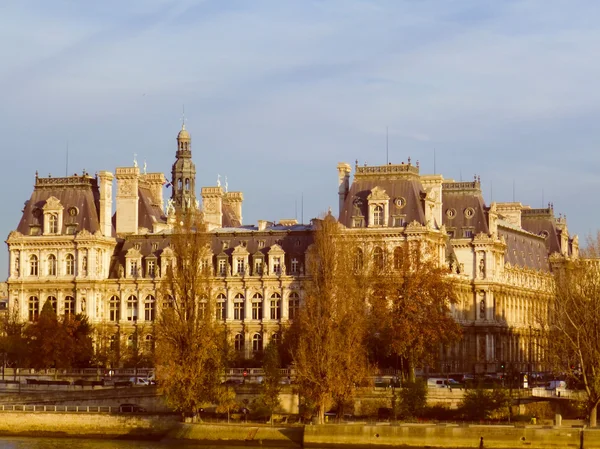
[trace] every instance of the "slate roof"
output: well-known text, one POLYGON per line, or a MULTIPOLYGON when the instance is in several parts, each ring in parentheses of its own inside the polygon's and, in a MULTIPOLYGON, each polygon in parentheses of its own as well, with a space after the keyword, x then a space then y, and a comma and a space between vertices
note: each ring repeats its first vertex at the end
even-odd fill
POLYGON ((485 204, 481 193, 479 181, 471 182, 450 182, 442 184, 442 221, 449 231, 453 229, 455 238, 462 238, 464 230, 472 230, 473 236, 480 233, 489 234, 489 230, 485 204))

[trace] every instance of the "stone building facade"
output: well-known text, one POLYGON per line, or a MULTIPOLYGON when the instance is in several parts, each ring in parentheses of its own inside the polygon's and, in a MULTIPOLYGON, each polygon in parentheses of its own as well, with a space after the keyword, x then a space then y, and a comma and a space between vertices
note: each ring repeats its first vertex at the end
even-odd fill
MULTIPOLYGON (((492 372, 499 371, 500 362, 511 363, 518 369, 539 369, 541 357, 538 317, 544 315, 552 288, 551 264, 579 255, 577 237, 570 238, 565 218, 555 218, 552 207, 536 210, 518 203, 485 203, 478 178, 471 182, 455 182, 438 175, 424 175, 410 161, 405 164, 354 167, 354 179, 350 164, 338 164, 339 219, 349 236, 355 236, 365 256, 380 257, 408 241, 430 242, 441 265, 446 264, 457 281, 459 301, 452 308, 453 317, 464 327, 463 341, 440 352, 438 370, 492 372)), ((136 335, 151 346, 161 279, 173 255, 169 240, 175 211, 200 206, 196 196, 196 171, 193 163, 190 134, 183 126, 177 137, 176 155, 169 184, 163 173, 146 173, 137 166, 116 168, 115 173, 100 171, 94 176, 85 173, 59 178, 36 176, 33 193, 25 205, 19 224, 6 241, 9 251, 8 299, 22 320, 34 321, 44 304, 48 300, 59 314, 85 313, 92 323, 109 330, 112 339, 128 345, 136 335), (164 203, 164 185, 172 184, 171 197, 164 203), (113 183, 117 192, 113 202, 113 183)), ((302 301, 305 276, 305 254, 312 241, 313 226, 286 219, 275 223, 261 220, 255 225, 242 225, 242 192, 229 192, 217 182, 217 186, 201 187, 202 209, 212 235, 214 294, 217 304, 217 318, 228 326, 234 347, 247 358, 280 335, 282 327, 294 319, 302 301)))

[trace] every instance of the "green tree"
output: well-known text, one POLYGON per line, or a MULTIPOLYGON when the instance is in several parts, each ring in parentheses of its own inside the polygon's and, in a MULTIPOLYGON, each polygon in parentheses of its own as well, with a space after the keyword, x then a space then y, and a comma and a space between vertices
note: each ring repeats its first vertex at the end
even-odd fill
POLYGON ((427 386, 424 380, 420 379, 416 379, 418 380, 405 382, 399 393, 400 401, 398 405, 400 415, 406 418, 413 418, 419 416, 421 416, 427 404, 427 386))
POLYGON ((305 403, 315 405, 319 424, 323 423, 325 411, 335 402, 342 402, 354 393, 356 385, 361 384, 368 375, 368 364, 366 346, 366 319, 367 309, 362 278, 356 272, 353 259, 353 242, 343 232, 339 223, 329 214, 322 220, 318 221, 313 243, 308 253, 307 270, 310 280, 306 286, 304 302, 290 331, 296 335, 289 340, 294 342, 292 352, 300 394, 306 398, 305 403))
MULTIPOLYGON (((28 348, 27 341, 24 334, 25 324, 19 319, 17 310, 13 309, 6 314, 5 319, 1 322, 0 335, 0 354, 2 354, 3 360, 0 360, 0 363, 6 363, 6 366, 14 368, 24 366, 28 360, 28 348)), ((16 378, 16 369, 13 372, 15 380, 16 378)))
POLYGON ((461 408, 466 418, 470 420, 486 420, 491 418, 495 412, 502 410, 506 410, 510 403, 510 397, 507 390, 502 388, 486 389, 479 386, 477 388, 465 390, 464 396, 461 404, 461 408))
POLYGON ((29 354, 31 355, 30 362, 31 367, 37 369, 50 368, 61 369, 69 366, 69 347, 68 336, 64 327, 59 321, 50 301, 46 301, 43 306, 37 321, 29 325, 25 331, 28 338, 29 354))
POLYGON ((162 303, 156 324, 157 339, 155 353, 159 387, 171 407, 185 414, 197 416, 199 409, 211 403, 218 403, 221 379, 227 358, 227 339, 225 327, 216 320, 215 301, 211 294, 210 272, 212 253, 210 249, 210 237, 199 213, 190 211, 177 217, 174 231, 171 237, 171 245, 174 255, 174 262, 167 270, 161 288, 162 303))
POLYGON ((217 413, 227 413, 227 422, 230 423, 230 413, 239 407, 235 390, 231 387, 219 386, 217 407, 216 408, 217 413))
POLYGON ((271 418, 270 417, 271 424, 273 421, 273 414, 280 404, 280 400, 279 396, 282 388, 280 373, 281 365, 279 351, 279 345, 275 342, 270 342, 265 349, 263 361, 264 377, 261 394, 263 401, 270 412, 271 418))

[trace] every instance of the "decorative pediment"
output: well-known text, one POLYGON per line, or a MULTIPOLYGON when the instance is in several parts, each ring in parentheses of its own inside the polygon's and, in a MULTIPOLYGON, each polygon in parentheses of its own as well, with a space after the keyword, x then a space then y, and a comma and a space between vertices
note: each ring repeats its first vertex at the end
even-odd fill
POLYGON ((44 212, 45 211, 59 211, 64 209, 65 208, 61 205, 60 200, 53 196, 50 196, 46 201, 46 202, 43 207, 44 212))
POLYGON ((174 252, 171 247, 167 247, 165 248, 164 248, 161 254, 161 257, 174 257, 174 252))
POLYGON ((277 244, 273 244, 275 245, 272 245, 268 253, 269 255, 278 254, 283 254, 284 252, 282 248, 277 244))
POLYGON ((92 235, 88 230, 84 229, 83 229, 77 233, 77 237, 80 238, 87 238, 92 237, 92 235))
POLYGON ((474 238, 475 241, 489 241, 490 239, 488 235, 482 232, 481 232, 477 234, 476 235, 474 238))
POLYGON ((247 256, 249 253, 245 246, 239 245, 235 247, 232 253, 235 256, 247 256))
POLYGON ((371 193, 367 196, 368 201, 388 201, 390 198, 385 191, 385 190, 378 186, 375 186, 371 191, 371 193))
POLYGON ((426 227, 424 226, 416 220, 414 220, 406 226, 406 231, 420 231, 426 229, 426 227))
POLYGON ((8 236, 8 238, 7 240, 15 239, 18 238, 23 237, 23 234, 15 230, 16 231, 11 231, 8 236))
POLYGON ((126 254, 126 258, 139 258, 142 256, 141 252, 137 249, 133 247, 129 249, 126 254))

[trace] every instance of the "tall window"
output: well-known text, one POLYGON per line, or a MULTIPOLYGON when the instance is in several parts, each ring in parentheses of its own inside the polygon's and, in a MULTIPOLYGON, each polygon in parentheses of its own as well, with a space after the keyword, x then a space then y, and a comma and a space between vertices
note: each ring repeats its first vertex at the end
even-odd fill
POLYGON ((66 259, 66 274, 72 277, 75 273, 75 260, 73 255, 71 254, 67 254, 66 259))
POLYGON ((221 293, 217 296, 216 313, 216 319, 220 321, 224 321, 226 318, 226 298, 225 294, 221 293))
POLYGON ((384 254, 382 248, 378 247, 375 247, 373 254, 374 261, 375 267, 378 270, 383 270, 384 266, 384 254))
POLYGON ((252 344, 253 350, 254 352, 258 352, 263 350, 263 340, 262 335, 258 334, 254 334, 253 338, 252 339, 252 344))
POLYGON ((372 223, 376 226, 383 226, 384 224, 384 210, 383 206, 379 205, 375 205, 373 216, 374 222, 372 223))
POLYGON ((53 234, 57 234, 58 232, 58 215, 56 214, 50 214, 49 217, 49 233, 53 234))
POLYGON ((396 247, 394 250, 394 267, 397 271, 398 270, 402 268, 403 260, 403 251, 401 247, 396 247))
POLYGON ((299 269, 299 260, 296 258, 292 258, 291 263, 291 272, 294 273, 298 273, 299 269))
POLYGON ((254 274, 257 275, 262 275, 263 269, 263 260, 262 258, 258 258, 254 260, 254 274))
POLYGON ((280 319, 281 315, 281 297, 278 293, 274 293, 271 297, 270 302, 270 316, 272 320, 276 320, 280 319))
POLYGON ((74 316, 75 314, 75 298, 71 296, 67 296, 65 297, 64 306, 64 312, 65 316, 74 316))
POLYGON ((208 306, 208 302, 207 302, 206 298, 202 298, 199 303, 199 317, 203 319, 204 318, 206 317, 207 310, 208 306))
POLYGON ((361 271, 363 268, 364 263, 364 259, 363 250, 360 248, 356 248, 354 255, 354 267, 355 271, 361 271))
POLYGON ((252 298, 252 319, 255 320, 262 320, 263 318, 263 298, 261 294, 259 293, 255 293, 252 298))
POLYGON ((147 276, 153 278, 155 277, 156 271, 156 261, 154 260, 148 260, 147 263, 147 276))
POLYGON ((219 275, 224 276, 226 275, 227 271, 227 260, 223 258, 222 258, 218 260, 218 269, 219 275))
POLYGON ((113 322, 116 322, 120 321, 120 299, 118 296, 114 295, 110 298, 109 305, 109 320, 113 322))
POLYGON ((239 293, 235 296, 234 303, 234 319, 237 320, 243 320, 244 318, 244 298, 243 294, 239 293))
POLYGON ((20 274, 20 257, 17 255, 16 254, 14 261, 14 272, 16 277, 18 277, 20 274))
POLYGON ((127 320, 130 321, 136 321, 138 316, 138 301, 136 296, 135 295, 131 295, 127 300, 127 320))
POLYGON ((55 314, 57 313, 57 298, 53 296, 49 296, 47 299, 47 301, 49 301, 55 314))
POLYGON ((279 345, 280 341, 280 335, 279 333, 276 333, 272 334, 270 342, 275 345, 279 345))
POLYGON ((29 259, 30 271, 30 275, 33 276, 38 276, 38 259, 36 255, 31 255, 29 259))
POLYGON ((276 274, 280 274, 281 272, 281 257, 274 257, 273 260, 273 273, 276 274))
POLYGON ((145 351, 151 353, 154 349, 154 339, 152 335, 151 334, 147 334, 145 338, 145 351))
POLYGON ((28 313, 29 311, 28 317, 30 322, 33 322, 37 320, 39 316, 39 300, 36 296, 32 296, 29 298, 28 305, 28 313))
POLYGON ((243 274, 244 272, 244 258, 237 258, 236 268, 236 272, 239 274, 243 274))
POLYGON ((244 348, 244 338, 243 334, 237 334, 234 339, 234 347, 236 351, 242 351, 244 348))
POLYGON ((54 255, 49 255, 47 260, 48 268, 48 276, 56 276, 57 272, 57 263, 56 256, 54 255))
POLYGON ((130 273, 131 277, 137 277, 138 273, 138 263, 136 260, 132 260, 130 264, 130 273))
POLYGON ((145 300, 144 304, 145 316, 145 321, 153 321, 155 320, 155 316, 156 302, 155 297, 152 295, 148 295, 145 300))
POLYGON ((297 292, 292 292, 289 296, 289 319, 292 320, 296 318, 299 310, 300 304, 300 300, 299 296, 297 292))

